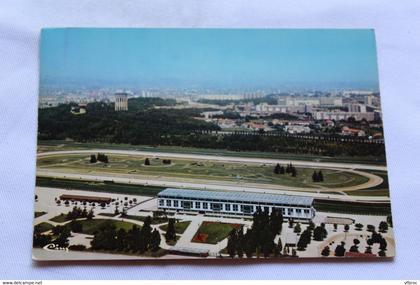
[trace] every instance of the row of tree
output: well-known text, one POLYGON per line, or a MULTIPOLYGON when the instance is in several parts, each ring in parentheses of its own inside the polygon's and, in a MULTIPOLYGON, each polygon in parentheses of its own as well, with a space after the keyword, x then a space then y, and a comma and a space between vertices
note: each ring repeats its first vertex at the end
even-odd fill
POLYGON ((281 239, 279 239, 279 244, 274 242, 276 235, 280 234, 282 230, 283 217, 280 209, 274 209, 270 215, 267 211, 262 211, 260 206, 254 214, 252 227, 244 233, 242 227, 238 229, 232 229, 229 235, 228 240, 227 251, 232 258, 236 256, 241 258, 245 255, 250 258, 257 254, 258 258, 262 253, 264 257, 276 256, 280 255, 282 248, 281 239))
POLYGON ((113 223, 106 223, 96 232, 91 243, 92 250, 122 251, 142 254, 147 251, 156 252, 160 249, 160 245, 161 239, 160 234, 156 229, 152 230, 151 225, 151 218, 150 216, 145 219, 144 224, 141 228, 135 225, 128 231, 122 228, 118 229, 118 231, 113 223))
POLYGON ((292 165, 292 163, 287 164, 287 166, 285 167, 281 166, 278 162, 274 168, 274 173, 277 174, 289 174, 293 177, 295 177, 297 176, 297 172, 296 167, 292 165))
POLYGON ((316 172, 315 170, 312 176, 313 183, 314 182, 323 182, 324 180, 323 174, 321 170, 317 172, 317 170, 316 172))
POLYGON ((108 157, 107 155, 100 153, 98 153, 96 157, 93 153, 90 157, 90 163, 95 163, 99 161, 100 162, 107 163, 109 162, 108 157))
POLYGON ((67 213, 66 218, 68 220, 72 220, 76 219, 85 218, 88 220, 90 220, 94 217, 94 213, 92 209, 91 208, 88 212, 85 207, 83 209, 79 207, 75 206, 72 210, 67 213))

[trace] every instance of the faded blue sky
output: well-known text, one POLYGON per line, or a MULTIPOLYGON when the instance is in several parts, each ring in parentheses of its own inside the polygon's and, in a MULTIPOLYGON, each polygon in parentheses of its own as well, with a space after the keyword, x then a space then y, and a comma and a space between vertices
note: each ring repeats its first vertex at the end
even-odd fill
POLYGON ((288 86, 310 88, 329 87, 378 88, 378 82, 375 39, 374 30, 271 29, 76 29, 43 29, 41 41, 41 85, 96 85, 174 88, 273 88, 288 86))

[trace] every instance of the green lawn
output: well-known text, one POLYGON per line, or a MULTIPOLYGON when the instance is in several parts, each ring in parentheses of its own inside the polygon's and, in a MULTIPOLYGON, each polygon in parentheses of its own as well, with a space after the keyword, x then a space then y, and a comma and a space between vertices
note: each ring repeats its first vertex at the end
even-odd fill
MULTIPOLYGON (((127 215, 123 217, 120 218, 129 219, 140 221, 145 221, 146 217, 145 216, 127 215)), ((168 219, 164 217, 153 217, 151 223, 152 224, 160 224, 168 221, 168 219)))
MULTIPOLYGON (((71 154, 69 155, 56 155, 48 157, 39 157, 37 163, 37 167, 41 169, 45 168, 71 172, 94 174, 95 173, 105 173, 126 174, 159 177, 214 180, 221 181, 268 184, 281 185, 308 188, 324 188, 345 187, 357 185, 367 182, 368 178, 357 174, 344 171, 326 169, 322 169, 324 181, 316 183, 312 181, 313 168, 297 168, 297 177, 293 177, 288 174, 274 174, 274 164, 244 163, 222 162, 203 160, 171 159, 172 163, 169 165, 162 163, 163 158, 155 158, 149 157, 150 165, 143 165, 147 156, 108 155, 110 162, 106 165, 102 163, 90 163, 90 154, 71 154)), ((113 185, 107 185, 107 183, 100 183, 94 182, 87 184, 74 181, 74 188, 81 189, 82 187, 92 189, 100 189, 105 192, 107 188, 114 187, 120 187, 125 193, 133 191, 141 195, 139 187, 130 185, 113 183, 113 185), (126 188, 135 187, 130 191, 126 188)), ((144 193, 151 192, 154 194, 163 188, 144 186, 144 193)), ((116 188, 111 190, 115 192, 116 188)), ((51 182, 47 184, 55 184, 51 182)))
POLYGON ((46 214, 48 212, 42 211, 40 212, 35 212, 34 214, 35 218, 39 217, 46 214))
POLYGON ((240 228, 241 225, 237 224, 233 224, 213 222, 203 222, 200 226, 192 240, 192 242, 203 243, 215 244, 224 239, 225 239, 234 228, 240 228))
POLYGON ((34 227, 34 231, 40 233, 42 233, 52 229, 54 226, 49 223, 45 222, 43 222, 35 226, 34 227))
MULTIPOLYGON (((107 224, 113 224, 116 228, 117 232, 120 228, 122 228, 127 231, 131 229, 135 224, 129 222, 123 221, 112 220, 104 219, 93 219, 91 220, 81 220, 80 222, 82 225, 82 233, 87 234, 93 234, 101 228, 107 224)), ((135 225, 139 227, 141 226, 137 225, 135 225)))
POLYGON ((324 212, 341 213, 347 214, 374 215, 391 215, 391 210, 390 205, 385 203, 370 204, 341 202, 337 201, 321 201, 316 199, 314 204, 314 208, 318 211, 324 212))
POLYGON ((97 215, 101 216, 110 217, 114 217, 117 216, 113 213, 100 213, 97 215))
POLYGON ((67 219, 67 215, 63 213, 50 219, 50 221, 52 221, 58 223, 62 223, 68 221, 67 219))
MULTIPOLYGON (((174 226, 175 228, 175 232, 178 234, 183 234, 188 226, 189 226, 191 222, 189 221, 183 221, 181 222, 176 222, 174 226)), ((167 230, 168 224, 166 224, 159 227, 160 229, 166 232, 167 230)))

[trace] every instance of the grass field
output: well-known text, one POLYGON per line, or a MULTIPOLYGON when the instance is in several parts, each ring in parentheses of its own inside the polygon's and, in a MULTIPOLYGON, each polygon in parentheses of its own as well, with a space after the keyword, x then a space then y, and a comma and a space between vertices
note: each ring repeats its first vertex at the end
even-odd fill
POLYGON ((35 218, 39 217, 46 214, 48 212, 42 211, 40 212, 35 212, 34 214, 35 218))
POLYGON ((380 215, 378 216, 386 215, 390 215, 391 211, 390 204, 371 204, 353 203, 334 201, 328 201, 320 200, 316 199, 314 205, 315 211, 338 213, 348 214, 363 215, 380 215))
POLYGON ((39 224, 34 227, 34 231, 40 233, 42 233, 52 229, 54 226, 49 223, 45 222, 43 222, 39 224))
POLYGON ((52 221, 58 223, 63 223, 69 220, 67 220, 67 215, 63 213, 50 219, 50 221, 52 221))
MULTIPOLYGON (((191 222, 189 221, 183 221, 181 222, 176 222, 174 225, 176 234, 183 234, 188 226, 189 226, 191 222)), ((159 227, 160 229, 166 232, 167 231, 168 225, 166 224, 159 227)))
MULTIPOLYGON (((123 221, 112 220, 102 219, 93 219, 91 220, 81 220, 80 222, 82 225, 82 233, 85 234, 93 234, 97 231, 102 227, 108 224, 111 224, 115 226, 117 231, 121 228, 127 231, 131 229, 135 224, 129 222, 123 221)), ((139 227, 141 226, 135 225, 139 227)))
POLYGON ((203 222, 200 226, 193 238, 191 242, 203 243, 216 244, 227 237, 232 230, 233 229, 238 229, 242 225, 236 224, 223 223, 213 222, 203 222))
POLYGON ((297 168, 297 177, 293 177, 288 174, 275 174, 273 171, 275 165, 251 163, 253 164, 219 162, 203 160, 172 159, 170 164, 164 164, 161 158, 149 157, 150 165, 145 165, 145 161, 146 157, 139 156, 117 155, 108 155, 110 163, 106 164, 100 162, 94 163, 90 163, 90 154, 71 154, 69 155, 57 155, 38 158, 37 165, 39 169, 46 168, 61 171, 65 171, 90 174, 99 172, 104 173, 142 175, 157 177, 173 177, 189 179, 199 179, 236 182, 270 184, 308 188, 324 188, 345 187, 357 185, 367 182, 369 178, 354 173, 337 170, 326 169, 322 169, 324 181, 316 183, 312 181, 313 168, 297 168))
POLYGON ((103 192, 123 194, 134 195, 149 196, 154 197, 158 193, 164 189, 164 187, 150 186, 134 185, 118 183, 106 182, 108 183, 95 182, 78 180, 64 179, 60 179, 41 177, 36 177, 36 186, 43 187, 60 188, 69 190, 74 189, 81 190, 85 190, 99 192, 103 192))
POLYGON ((70 150, 73 149, 88 149, 95 148, 110 149, 133 150, 164 152, 181 153, 228 156, 268 158, 311 161, 328 162, 341 162, 362 163, 378 165, 385 165, 386 162, 385 157, 368 157, 370 156, 360 157, 355 156, 349 157, 329 157, 304 154, 277 153, 271 152, 253 152, 245 151, 241 152, 218 149, 188 148, 189 147, 155 146, 134 145, 126 144, 94 143, 83 143, 71 141, 61 141, 51 140, 49 141, 38 141, 38 151, 70 150))
MULTIPOLYGON (((144 222, 146 218, 145 216, 127 215, 123 217, 121 215, 121 218, 135 220, 139 221, 143 221, 144 222)), ((164 223, 168 221, 168 219, 164 217, 153 217, 151 221, 151 224, 159 224, 164 223)))

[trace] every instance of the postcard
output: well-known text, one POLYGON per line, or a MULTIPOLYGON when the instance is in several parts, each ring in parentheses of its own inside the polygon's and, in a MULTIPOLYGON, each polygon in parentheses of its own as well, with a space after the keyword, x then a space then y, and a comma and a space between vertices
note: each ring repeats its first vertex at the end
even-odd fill
POLYGON ((38 136, 33 244, 33 259, 40 260, 199 259, 236 259, 374 258, 379 259, 396 256, 386 160, 374 29, 157 29, 55 28, 42 30, 40 44, 40 76, 38 118, 38 136))

